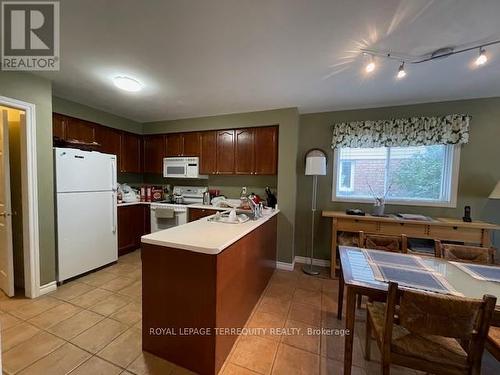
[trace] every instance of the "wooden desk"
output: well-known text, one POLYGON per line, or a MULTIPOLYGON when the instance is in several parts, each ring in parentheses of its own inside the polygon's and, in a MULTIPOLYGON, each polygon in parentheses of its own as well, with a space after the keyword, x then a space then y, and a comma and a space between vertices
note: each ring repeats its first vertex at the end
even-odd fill
POLYGON ((363 216, 358 216, 348 215, 344 212, 334 211, 322 211, 322 216, 332 218, 331 251, 331 277, 336 278, 339 272, 339 263, 337 253, 337 236, 339 232, 357 232, 362 231, 366 233, 386 235, 400 235, 405 234, 407 237, 449 241, 454 241, 475 244, 485 247, 491 246, 491 230, 500 230, 500 226, 479 221, 474 221, 470 223, 463 222, 462 220, 451 218, 434 218, 430 221, 403 220, 396 217, 377 217, 369 215, 363 216))

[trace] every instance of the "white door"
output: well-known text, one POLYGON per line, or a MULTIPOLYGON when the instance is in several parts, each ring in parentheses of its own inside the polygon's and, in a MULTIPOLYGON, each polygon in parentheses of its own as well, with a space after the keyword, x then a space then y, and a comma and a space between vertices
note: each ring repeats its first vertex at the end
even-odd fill
POLYGON ((9 147, 8 124, 7 113, 5 110, 0 113, 0 288, 10 297, 14 296, 14 281, 13 258, 12 235, 11 206, 10 189, 9 147))

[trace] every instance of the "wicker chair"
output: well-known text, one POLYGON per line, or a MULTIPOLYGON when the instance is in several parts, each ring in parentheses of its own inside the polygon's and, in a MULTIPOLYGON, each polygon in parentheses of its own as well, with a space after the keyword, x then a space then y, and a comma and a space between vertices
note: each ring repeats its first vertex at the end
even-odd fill
POLYGON ((485 264, 494 264, 494 260, 495 248, 489 247, 491 248, 473 246, 450 244, 443 244, 438 240, 435 241, 436 247, 436 256, 449 260, 463 262, 485 264))
MULTIPOLYGON (((365 234, 362 230, 359 233, 359 241, 362 245, 360 247, 368 249, 380 250, 385 251, 391 252, 406 253, 408 252, 407 245, 408 241, 406 235, 394 236, 385 235, 365 234)), ((362 305, 363 296, 358 294, 357 299, 357 306, 359 309, 362 305)))
POLYGON ((367 249, 371 249, 403 253, 407 253, 407 238, 405 235, 395 236, 378 235, 368 234, 364 234, 362 231, 360 235, 362 239, 363 247, 367 249))
POLYGON ((406 290, 398 290, 398 284, 390 282, 386 303, 375 302, 368 304, 367 309, 365 359, 370 360, 370 342, 373 331, 381 353, 381 369, 383 375, 390 374, 390 363, 430 373, 451 375, 462 374, 480 375, 481 369, 481 360, 486 338, 496 302, 496 297, 487 295, 480 300, 431 293, 406 290), (399 300, 399 308, 395 310, 399 300))

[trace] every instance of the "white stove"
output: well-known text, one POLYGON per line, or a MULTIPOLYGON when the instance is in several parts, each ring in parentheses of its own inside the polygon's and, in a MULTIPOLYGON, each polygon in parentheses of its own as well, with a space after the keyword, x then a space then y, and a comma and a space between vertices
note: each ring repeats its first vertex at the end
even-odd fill
POLYGON ((178 203, 172 203, 165 201, 163 201, 152 203, 150 207, 151 211, 151 232, 167 229, 175 226, 184 224, 188 222, 187 212, 188 208, 185 206, 192 204, 203 204, 203 194, 207 191, 207 187, 175 186, 173 192, 178 199, 178 203))

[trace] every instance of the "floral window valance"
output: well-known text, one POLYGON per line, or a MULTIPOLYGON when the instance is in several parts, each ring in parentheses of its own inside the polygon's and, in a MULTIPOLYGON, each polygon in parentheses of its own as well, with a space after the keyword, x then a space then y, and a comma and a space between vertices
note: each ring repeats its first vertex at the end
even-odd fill
POLYGON ((443 144, 463 144, 468 143, 470 115, 453 114, 439 117, 415 117, 399 119, 368 121, 359 121, 342 123, 338 123, 333 126, 333 131, 332 148, 345 147, 354 148, 358 148, 417 146, 443 144))

